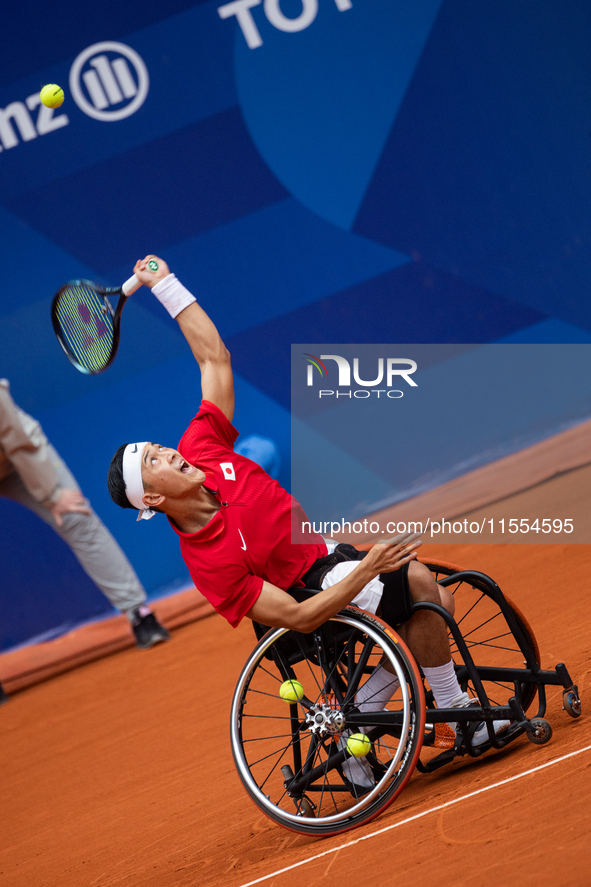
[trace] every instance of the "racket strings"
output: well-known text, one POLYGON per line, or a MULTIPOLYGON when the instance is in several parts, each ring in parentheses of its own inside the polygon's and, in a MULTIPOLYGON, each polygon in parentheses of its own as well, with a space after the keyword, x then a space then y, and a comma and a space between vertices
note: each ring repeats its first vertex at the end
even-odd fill
POLYGON ((91 373, 100 371, 105 368, 111 358, 114 341, 114 332, 111 314, 105 307, 105 301, 91 288, 82 283, 68 285, 61 291, 55 306, 55 316, 59 325, 63 342, 79 364, 91 373))

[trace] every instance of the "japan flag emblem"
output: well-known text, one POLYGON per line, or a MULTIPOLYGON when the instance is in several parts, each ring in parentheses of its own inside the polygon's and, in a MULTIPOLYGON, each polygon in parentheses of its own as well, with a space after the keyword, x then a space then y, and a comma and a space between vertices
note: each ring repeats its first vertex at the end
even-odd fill
POLYGON ((225 462, 220 464, 225 479, 234 481, 236 480, 234 467, 232 462, 225 462))

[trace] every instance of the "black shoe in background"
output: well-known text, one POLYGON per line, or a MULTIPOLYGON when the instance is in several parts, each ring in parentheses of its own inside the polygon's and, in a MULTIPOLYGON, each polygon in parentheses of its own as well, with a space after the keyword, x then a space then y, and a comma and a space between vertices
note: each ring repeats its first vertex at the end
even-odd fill
POLYGON ((137 647, 141 649, 148 649, 158 643, 170 640, 170 635, 166 628, 158 622, 154 614, 150 612, 146 615, 140 616, 140 612, 138 608, 136 618, 132 624, 132 628, 135 638, 137 647))

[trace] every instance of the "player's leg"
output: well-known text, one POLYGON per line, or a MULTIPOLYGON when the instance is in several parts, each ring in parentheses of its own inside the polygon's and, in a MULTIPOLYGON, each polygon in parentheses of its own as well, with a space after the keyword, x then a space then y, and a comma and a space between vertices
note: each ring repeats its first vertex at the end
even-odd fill
MULTIPOLYGON (((431 572, 426 566, 413 560, 407 565, 406 576, 400 571, 387 575, 397 580, 397 587, 391 590, 389 598, 384 598, 382 605, 383 616, 389 623, 402 616, 404 637, 412 653, 423 668, 436 668, 451 662, 451 655, 446 626, 442 618, 437 614, 428 610, 420 610, 413 613, 412 604, 425 601, 441 604, 441 590, 431 572), (402 599, 403 603, 391 600, 394 592, 402 599), (400 580, 396 577, 396 573, 400 573, 400 580)), ((386 583, 384 595, 390 590, 386 583)), ((456 680, 457 693, 461 692, 456 680)))

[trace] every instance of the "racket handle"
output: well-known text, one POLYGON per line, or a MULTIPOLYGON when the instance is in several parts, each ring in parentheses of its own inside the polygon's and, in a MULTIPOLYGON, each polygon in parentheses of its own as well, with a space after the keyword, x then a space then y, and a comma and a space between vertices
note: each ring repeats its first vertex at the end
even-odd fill
POLYGON ((127 297, 131 295, 141 287, 141 283, 136 274, 134 274, 123 284, 121 289, 123 294, 127 297))

